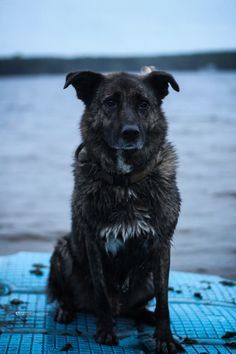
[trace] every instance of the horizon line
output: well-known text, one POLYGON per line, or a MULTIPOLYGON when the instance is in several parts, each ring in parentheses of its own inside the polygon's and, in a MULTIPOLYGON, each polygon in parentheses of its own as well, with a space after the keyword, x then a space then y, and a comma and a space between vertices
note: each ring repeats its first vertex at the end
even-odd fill
POLYGON ((186 56, 194 55, 211 54, 232 53, 236 53, 236 48, 234 49, 219 49, 203 51, 190 51, 171 53, 165 53, 159 54, 155 53, 143 54, 90 54, 74 55, 52 54, 28 54, 18 53, 6 55, 0 55, 0 60, 5 59, 18 59, 16 58, 23 59, 43 59, 47 58, 66 59, 70 60, 71 59, 89 59, 87 58, 95 59, 104 58, 111 59, 115 58, 124 59, 129 58, 162 57, 186 56))

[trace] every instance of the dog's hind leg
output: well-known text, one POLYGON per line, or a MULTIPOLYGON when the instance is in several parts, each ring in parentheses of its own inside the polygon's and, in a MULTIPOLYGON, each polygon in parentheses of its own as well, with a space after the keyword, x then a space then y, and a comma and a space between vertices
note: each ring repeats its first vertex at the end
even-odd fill
POLYGON ((49 301, 57 300, 59 305, 56 311, 54 319, 60 323, 68 323, 72 321, 75 316, 76 312, 73 299, 73 294, 71 290, 70 281, 72 266, 72 261, 70 255, 69 257, 68 238, 64 236, 58 243, 51 258, 51 264, 49 276, 48 281, 48 285, 47 289, 49 301))
POLYGON ((129 294, 129 300, 127 303, 128 307, 124 311, 125 316, 133 318, 136 322, 143 322, 151 326, 156 326, 156 317, 154 312, 150 310, 146 307, 148 303, 154 296, 154 292, 153 277, 151 273, 149 276, 143 279, 142 277, 136 278, 137 280, 136 285, 129 294))

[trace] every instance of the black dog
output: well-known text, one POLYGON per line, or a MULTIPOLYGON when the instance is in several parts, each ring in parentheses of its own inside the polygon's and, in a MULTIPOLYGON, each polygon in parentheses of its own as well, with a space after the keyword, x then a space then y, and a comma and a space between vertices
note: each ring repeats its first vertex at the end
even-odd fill
POLYGON ((58 301, 59 305, 55 318, 58 322, 66 323, 71 321, 78 311, 91 311, 97 314, 97 329, 96 338, 97 342, 112 345, 117 343, 117 338, 114 330, 113 317, 122 314, 150 321, 154 319, 156 327, 155 335, 158 353, 176 353, 178 347, 171 334, 168 304, 168 282, 171 239, 177 223, 180 207, 180 198, 176 183, 176 156, 172 145, 166 141, 167 123, 161 108, 162 99, 168 94, 169 83, 175 91, 179 91, 178 84, 169 73, 155 71, 145 75, 134 75, 123 73, 104 75, 87 71, 67 74, 65 86, 73 85, 79 98, 85 103, 85 110, 81 122, 81 130, 83 143, 76 151, 74 165, 75 184, 72 199, 72 232, 60 240, 52 256, 48 288, 49 297, 58 301), (155 314, 145 311, 145 305, 155 295, 157 302, 155 314))

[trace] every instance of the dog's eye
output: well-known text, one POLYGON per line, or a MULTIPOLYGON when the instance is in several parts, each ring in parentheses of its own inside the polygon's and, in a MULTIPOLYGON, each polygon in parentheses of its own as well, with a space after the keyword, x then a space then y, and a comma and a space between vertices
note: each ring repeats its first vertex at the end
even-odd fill
POLYGON ((150 106, 148 101, 147 100, 143 100, 138 103, 138 108, 141 110, 147 110, 149 107, 150 106))
POLYGON ((116 106, 116 102, 115 100, 111 98, 108 98, 104 100, 103 104, 107 107, 111 109, 111 108, 115 108, 116 106))

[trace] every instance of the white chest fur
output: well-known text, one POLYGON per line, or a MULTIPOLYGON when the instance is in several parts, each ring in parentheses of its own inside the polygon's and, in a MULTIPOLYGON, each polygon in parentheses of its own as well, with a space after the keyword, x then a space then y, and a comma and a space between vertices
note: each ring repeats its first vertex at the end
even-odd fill
POLYGON ((154 228, 150 222, 150 217, 147 213, 138 211, 139 210, 134 210, 134 212, 129 223, 123 221, 117 222, 111 225, 104 227, 100 232, 100 237, 105 240, 105 248, 107 253, 111 253, 112 255, 116 255, 121 248, 125 246, 125 243, 128 239, 137 237, 138 238, 142 236, 147 235, 151 237, 154 237, 156 233, 154 228))
MULTIPOLYGON (((127 219, 127 217, 122 217, 123 213, 121 213, 121 218, 117 212, 118 217, 112 219, 116 220, 115 222, 104 227, 99 231, 100 236, 105 242, 105 248, 106 252, 111 254, 116 255, 119 250, 124 247, 126 242, 128 239, 137 237, 137 238, 141 237, 145 235, 152 237, 156 235, 155 228, 151 225, 150 216, 147 211, 141 210, 135 205, 135 201, 137 197, 136 193, 134 192, 132 188, 128 188, 128 192, 124 190, 126 189, 118 188, 115 190, 117 200, 126 196, 126 203, 132 203, 132 208, 127 208, 130 214, 127 219)), ((121 150, 117 150, 117 171, 122 174, 126 174, 131 172, 133 170, 133 166, 129 165, 126 161, 121 150)))
POLYGON ((124 158, 121 150, 118 150, 117 153, 117 169, 120 173, 124 174, 129 173, 132 171, 133 167, 131 165, 127 164, 124 158))

